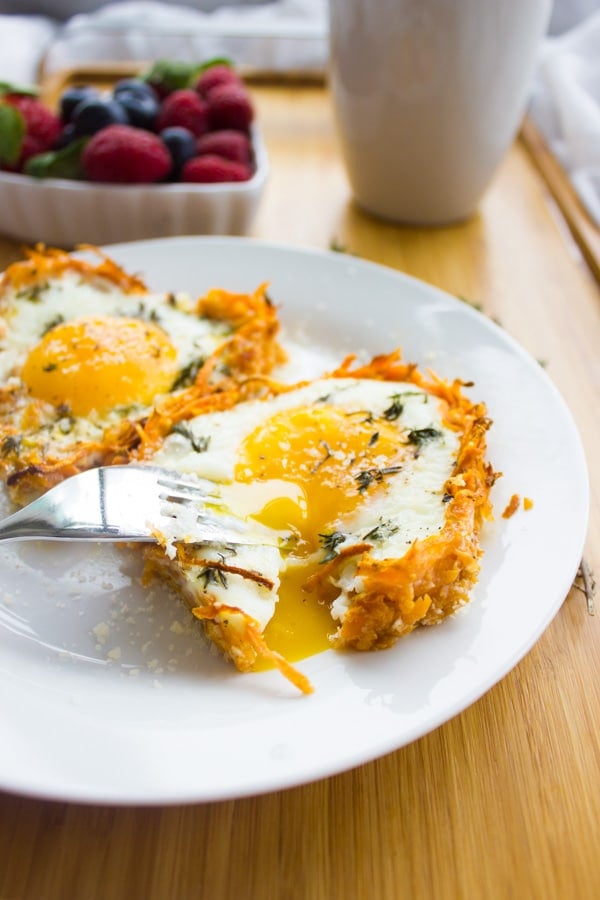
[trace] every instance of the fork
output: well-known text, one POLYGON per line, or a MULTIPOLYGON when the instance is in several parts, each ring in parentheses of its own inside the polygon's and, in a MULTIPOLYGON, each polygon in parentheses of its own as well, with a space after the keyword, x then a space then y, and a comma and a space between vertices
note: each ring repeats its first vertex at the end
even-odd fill
POLYGON ((193 523, 193 541, 199 543, 251 544, 275 543, 257 529, 251 529, 241 520, 225 514, 213 515, 206 506, 212 502, 218 504, 217 485, 213 482, 152 466, 130 464, 101 467, 76 474, 50 489, 38 499, 0 521, 0 541, 22 539, 157 542, 153 532, 170 532, 179 511, 183 514, 184 521, 193 523), (197 520, 192 519, 196 510, 197 520))

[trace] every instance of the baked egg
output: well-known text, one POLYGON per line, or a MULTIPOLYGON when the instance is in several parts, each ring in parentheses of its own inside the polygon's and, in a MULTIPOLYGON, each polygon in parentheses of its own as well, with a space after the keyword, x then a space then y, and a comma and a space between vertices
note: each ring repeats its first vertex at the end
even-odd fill
POLYGON ((495 475, 484 459, 487 420, 483 406, 468 402, 459 385, 429 380, 391 355, 353 372, 343 369, 329 377, 291 388, 283 387, 273 396, 243 402, 228 410, 203 414, 188 421, 184 430, 170 435, 149 461, 170 470, 197 475, 214 483, 219 497, 206 511, 240 520, 255 537, 246 544, 224 545, 202 544, 195 520, 175 512, 170 529, 159 535, 161 545, 147 550, 147 574, 169 582, 205 626, 208 636, 242 672, 274 663, 305 692, 310 683, 290 664, 332 646, 367 650, 389 646, 417 625, 437 622, 466 602, 479 570, 478 532, 483 517, 490 515, 489 494, 495 475))
POLYGON ((0 284, 0 471, 15 501, 25 503, 62 478, 91 466, 127 461, 139 445, 157 440, 180 419, 202 408, 209 396, 221 392, 217 404, 225 405, 228 388, 233 392, 230 403, 238 397, 234 377, 268 373, 281 353, 275 341, 278 320, 262 286, 252 295, 239 295, 217 290, 196 301, 184 293, 152 293, 138 277, 129 275, 103 255, 96 265, 57 251, 34 250, 26 261, 9 266, 0 284))

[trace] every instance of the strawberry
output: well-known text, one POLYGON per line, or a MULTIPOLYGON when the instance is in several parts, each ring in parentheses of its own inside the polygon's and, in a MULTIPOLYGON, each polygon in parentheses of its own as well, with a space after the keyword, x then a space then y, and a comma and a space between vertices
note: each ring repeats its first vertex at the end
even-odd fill
POLYGON ((83 152, 82 164, 85 175, 89 180, 100 182, 119 183, 153 183, 164 179, 169 173, 172 164, 171 157, 166 147, 159 137, 153 133, 127 125, 114 124, 102 129, 90 138, 83 152))
POLYGON ((215 64, 204 71, 196 83, 195 90, 202 96, 207 98, 211 91, 215 88, 225 84, 241 84, 241 80, 237 73, 228 65, 224 64, 215 64))
POLYGON ((210 93, 207 99, 209 110, 211 130, 223 129, 231 129, 245 131, 249 128, 254 116, 254 112, 250 97, 244 85, 230 83, 215 87, 210 93))
POLYGON ((198 155, 209 154, 216 155, 232 161, 243 163, 247 165, 251 164, 251 145, 248 136, 243 132, 230 129, 209 132, 199 138, 196 143, 196 147, 198 155))
POLYGON ((207 131, 209 127, 209 111, 206 103, 193 89, 182 89, 174 91, 165 98, 161 104, 155 124, 155 128, 158 132, 171 127, 184 127, 198 137, 207 131))
POLYGON ((181 181, 186 182, 206 183, 229 182, 240 182, 250 180, 252 173, 249 166, 242 163, 229 160, 213 154, 194 157, 185 164, 181 173, 181 181))

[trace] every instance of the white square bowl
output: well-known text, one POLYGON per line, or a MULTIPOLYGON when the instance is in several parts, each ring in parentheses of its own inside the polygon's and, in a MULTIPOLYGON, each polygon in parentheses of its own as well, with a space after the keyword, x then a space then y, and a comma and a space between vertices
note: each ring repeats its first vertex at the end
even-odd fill
POLYGON ((180 235, 242 235, 247 233, 256 212, 268 174, 268 158, 260 132, 254 128, 252 136, 256 170, 249 181, 211 184, 180 183, 133 185, 104 184, 55 178, 39 179, 26 175, 0 172, 0 234, 31 244, 39 242, 63 248, 69 248, 82 243, 98 245, 180 235))

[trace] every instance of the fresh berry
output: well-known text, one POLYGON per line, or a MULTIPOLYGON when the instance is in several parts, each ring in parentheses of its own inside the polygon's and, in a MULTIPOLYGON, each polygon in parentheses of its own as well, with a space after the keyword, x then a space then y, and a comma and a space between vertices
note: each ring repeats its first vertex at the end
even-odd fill
POLYGON ((128 125, 113 124, 106 127, 91 137, 83 152, 82 161, 84 172, 87 178, 93 181, 116 183, 153 183, 163 180, 168 174, 171 168, 171 157, 165 145, 157 135, 128 125))
POLYGON ((213 89, 224 84, 234 84, 239 85, 241 80, 237 73, 229 66, 225 64, 215 64, 204 71, 198 80, 195 86, 195 90, 203 97, 207 97, 213 89))
POLYGON ((184 165, 181 174, 181 180, 185 182, 206 183, 229 182, 240 182, 249 180, 252 174, 249 166, 214 155, 196 156, 184 165))
POLYGON ((64 123, 70 123, 74 109, 84 100, 99 97, 98 92, 93 86, 87 85, 77 85, 68 88, 62 93, 59 103, 59 110, 61 118, 64 123))
POLYGON ((154 100, 158 100, 158 95, 151 85, 141 79, 131 78, 125 78, 116 83, 113 89, 113 96, 116 100, 122 94, 134 95, 141 98, 149 97, 154 100))
POLYGON ((45 152, 48 150, 48 146, 45 141, 42 140, 34 135, 28 134, 26 133, 23 138, 18 164, 18 169, 21 170, 27 161, 32 157, 45 152))
POLYGON ((243 85, 224 84, 211 91, 207 101, 209 106, 211 129, 232 129, 246 131, 252 122, 254 114, 253 107, 247 91, 243 85))
POLYGON ((34 138, 45 150, 51 147, 61 130, 61 123, 58 117, 37 99, 27 95, 9 94, 4 96, 3 100, 17 109, 23 117, 25 125, 25 135, 34 138))
POLYGON ((76 136, 92 135, 110 125, 128 123, 128 117, 122 106, 114 100, 98 98, 83 99, 74 109, 71 120, 74 125, 74 131, 76 136))
POLYGON ((156 122, 156 131, 161 131, 167 128, 176 126, 185 128, 198 137, 207 131, 209 126, 208 106, 204 100, 194 91, 190 89, 181 89, 173 92, 164 100, 160 108, 156 122))
POLYGON ((52 148, 58 150, 72 143, 76 139, 75 126, 71 123, 67 123, 57 137, 52 148))
POLYGON ((207 133, 198 139, 196 145, 198 155, 209 154, 219 156, 232 161, 243 163, 247 165, 251 163, 252 154, 250 141, 246 133, 230 129, 226 129, 207 133))
POLYGON ((141 128, 152 131, 159 111, 159 103, 157 99, 149 94, 143 95, 123 90, 115 97, 115 101, 125 110, 129 124, 141 128))
POLYGON ((179 177, 183 165, 197 154, 196 143, 197 139, 188 129, 176 126, 165 129, 159 133, 159 136, 166 146, 171 156, 172 162, 172 168, 170 174, 171 179, 179 177))

